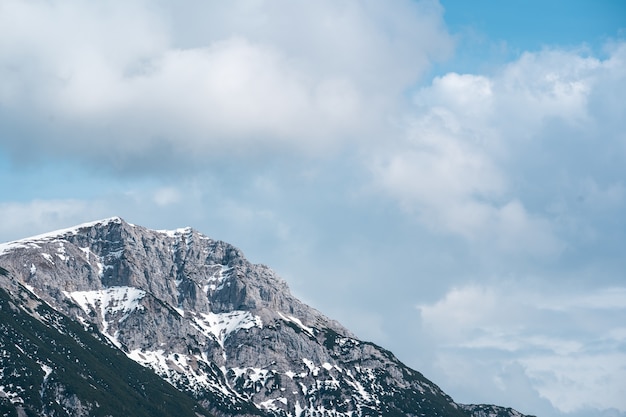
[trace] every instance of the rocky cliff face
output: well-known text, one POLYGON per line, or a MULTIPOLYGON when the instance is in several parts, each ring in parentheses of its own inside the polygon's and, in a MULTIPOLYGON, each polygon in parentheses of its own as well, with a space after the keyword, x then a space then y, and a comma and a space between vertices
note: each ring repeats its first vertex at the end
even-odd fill
POLYGON ((226 243, 213 240, 189 228, 172 231, 156 231, 128 224, 117 217, 11 243, 0 245, 0 265, 14 281, 18 281, 59 312, 77 320, 86 328, 94 325, 108 341, 136 362, 150 369, 177 388, 193 397, 207 410, 217 415, 322 416, 452 416, 484 415, 486 409, 459 405, 419 373, 403 365, 389 352, 373 344, 359 340, 341 325, 302 303, 290 294, 286 284, 266 266, 250 264, 238 249, 226 243))
POLYGON ((0 415, 7 417, 41 416, 72 417, 128 416, 139 417, 166 417, 170 416, 189 417, 210 417, 208 411, 190 397, 177 390, 152 372, 129 359, 124 353, 108 344, 106 339, 91 325, 86 329, 79 323, 62 314, 44 302, 30 290, 12 278, 7 271, 0 268, 0 415))

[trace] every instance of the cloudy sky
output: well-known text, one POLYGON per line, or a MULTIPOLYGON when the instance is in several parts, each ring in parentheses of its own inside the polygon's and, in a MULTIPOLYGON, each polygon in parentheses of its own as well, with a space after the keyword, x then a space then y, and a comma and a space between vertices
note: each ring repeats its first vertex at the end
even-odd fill
POLYGON ((544 417, 626 416, 626 5, 622 0, 409 1, 331 0, 153 1, 0 0, 0 242, 116 215, 132 223, 160 229, 188 226, 241 247, 252 261, 269 265, 285 278, 296 295, 366 338, 391 349, 401 360, 424 373, 459 402, 501 404, 544 417))

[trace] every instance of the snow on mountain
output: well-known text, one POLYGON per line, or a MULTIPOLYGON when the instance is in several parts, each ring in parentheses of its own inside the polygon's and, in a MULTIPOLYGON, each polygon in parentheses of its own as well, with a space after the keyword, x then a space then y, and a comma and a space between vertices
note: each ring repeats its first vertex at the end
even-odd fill
POLYGON ((124 221, 119 217, 113 217, 105 219, 84 223, 69 228, 61 229, 21 239, 12 242, 0 243, 0 255, 7 251, 18 248, 32 247, 34 248, 38 247, 38 243, 58 239, 69 234, 77 234, 81 230, 113 223, 120 223, 124 221))
POLYGON ((193 321, 199 327, 197 328, 206 334, 210 334, 214 336, 223 350, 224 342, 227 336, 231 333, 256 327, 262 327, 262 322, 260 318, 247 311, 234 311, 226 313, 191 313, 194 317, 193 321))
POLYGON ((130 314, 136 310, 143 310, 143 306, 139 302, 145 297, 146 292, 137 288, 122 286, 98 290, 88 291, 77 291, 71 292, 63 291, 64 295, 77 303, 88 316, 95 315, 99 315, 102 325, 101 332, 114 344, 119 347, 121 346, 117 338, 118 334, 109 334, 109 320, 117 320, 119 324, 129 317, 130 314))

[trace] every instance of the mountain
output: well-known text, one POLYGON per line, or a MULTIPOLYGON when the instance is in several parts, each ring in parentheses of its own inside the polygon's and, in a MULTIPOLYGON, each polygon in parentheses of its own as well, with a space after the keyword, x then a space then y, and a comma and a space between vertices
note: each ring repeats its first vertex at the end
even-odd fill
POLYGON ((189 228, 167 231, 155 231, 127 223, 119 218, 112 218, 0 245, 0 295, 3 333, 0 342, 0 411, 21 415, 69 416, 116 415, 315 416, 380 416, 517 417, 523 416, 514 410, 493 406, 458 404, 422 374, 404 365, 390 352, 370 342, 359 340, 347 329, 292 296, 285 282, 266 266, 251 264, 235 246, 209 238, 189 228), (138 411, 129 412, 131 405, 138 411))
POLYGON ((56 311, 37 297, 27 288, 17 282, 8 280, 5 271, 0 272, 0 303, 0 416, 63 416, 78 415, 101 416, 117 415, 154 417, 159 416, 207 416, 211 415, 192 399, 182 393, 147 369, 134 362, 117 349, 110 347, 103 336, 93 327, 86 329, 79 323, 56 311))

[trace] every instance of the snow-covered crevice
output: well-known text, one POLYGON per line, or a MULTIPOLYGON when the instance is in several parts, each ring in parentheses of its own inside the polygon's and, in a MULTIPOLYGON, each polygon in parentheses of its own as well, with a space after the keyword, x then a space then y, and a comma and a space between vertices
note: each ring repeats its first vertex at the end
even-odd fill
POLYGON ((287 315, 280 312, 276 312, 284 321, 292 323, 299 327, 300 329, 310 336, 313 337, 315 336, 314 331, 314 329, 303 324, 300 319, 297 318, 290 315, 287 315))
POLYGON ((263 324, 261 318, 248 311, 234 311, 226 313, 193 313, 193 325, 205 335, 214 337, 222 348, 224 348, 224 342, 231 333, 256 327, 262 328, 263 324))
POLYGON ((105 266, 102 262, 102 258, 95 253, 88 247, 79 247, 79 249, 84 255, 85 259, 89 265, 93 266, 92 261, 94 261, 98 272, 98 275, 101 279, 104 275, 104 271, 113 267, 110 265, 105 266))
POLYGON ((44 373, 44 375, 39 393, 40 393, 40 397, 43 401, 47 381, 53 370, 51 367, 41 362, 38 362, 41 368, 44 373))
POLYGON ((135 287, 118 286, 120 287, 112 287, 100 290, 86 291, 63 292, 65 296, 69 298, 78 304, 87 316, 94 313, 98 315, 102 324, 102 333, 113 343, 119 347, 121 346, 115 334, 109 334, 110 321, 113 317, 121 315, 116 321, 120 323, 127 319, 132 312, 145 309, 141 304, 141 300, 145 297, 146 292, 135 287))
POLYGON ((224 288, 225 280, 229 275, 232 268, 225 265, 219 265, 219 269, 208 277, 206 285, 202 288, 205 294, 209 295, 224 288))
POLYGON ((53 260, 53 258, 50 254, 46 253, 41 253, 41 256, 45 259, 50 263, 53 265, 55 264, 53 260))

